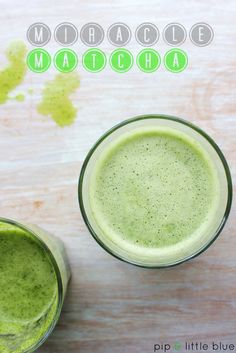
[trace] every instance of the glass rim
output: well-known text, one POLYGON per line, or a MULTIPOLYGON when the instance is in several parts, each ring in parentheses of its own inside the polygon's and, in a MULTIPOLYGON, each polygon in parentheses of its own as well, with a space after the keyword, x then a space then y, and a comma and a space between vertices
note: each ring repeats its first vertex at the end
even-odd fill
POLYGON ((98 244, 107 252, 114 257, 122 261, 141 268, 158 269, 173 267, 180 264, 188 261, 196 257, 208 249, 216 240, 225 226, 227 220, 231 209, 233 193, 232 180, 230 170, 224 154, 214 140, 204 131, 196 125, 186 120, 171 115, 159 114, 147 114, 133 117, 125 120, 115 125, 104 133, 93 145, 88 152, 82 165, 78 181, 78 199, 81 212, 84 221, 90 233, 98 244), (216 152, 223 166, 227 182, 227 201, 224 214, 218 227, 214 233, 214 236, 203 246, 192 254, 170 264, 158 265, 150 265, 152 266, 137 263, 122 257, 119 254, 115 253, 99 238, 91 225, 86 213, 83 200, 83 187, 84 175, 88 164, 93 154, 102 142, 115 131, 129 124, 142 120, 147 120, 149 119, 170 120, 184 125, 194 130, 207 140, 216 152))
POLYGON ((41 338, 36 344, 31 346, 21 353, 29 353, 33 352, 37 349, 45 342, 52 332, 55 327, 60 316, 61 311, 63 302, 63 287, 61 274, 58 265, 54 256, 52 252, 44 241, 38 236, 36 232, 31 229, 30 226, 24 224, 14 220, 8 218, 0 217, 0 222, 14 226, 21 229, 25 231, 34 237, 43 249, 47 254, 53 266, 56 276, 58 288, 58 301, 56 310, 55 314, 56 314, 51 324, 45 333, 41 338))

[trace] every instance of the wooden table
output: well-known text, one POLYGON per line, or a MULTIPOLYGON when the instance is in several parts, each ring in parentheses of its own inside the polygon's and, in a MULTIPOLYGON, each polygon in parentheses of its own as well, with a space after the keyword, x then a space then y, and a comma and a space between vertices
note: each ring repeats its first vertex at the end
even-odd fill
MULTIPOLYGON (((77 183, 81 165, 89 149, 99 136, 115 124, 129 117, 149 113, 162 113, 176 115, 196 123, 214 138, 222 149, 230 165, 233 179, 236 175, 236 116, 235 70, 236 6, 235 1, 211 0, 149 1, 133 0, 107 1, 95 0, 78 2, 74 0, 68 2, 60 0, 10 1, 0 0, 0 61, 4 64, 4 50, 10 41, 17 38, 24 39, 28 25, 41 20, 53 28, 62 21, 70 21, 80 28, 87 22, 98 22, 106 29, 113 23, 119 21, 127 23, 133 31, 141 23, 147 21, 153 22, 162 30, 169 22, 180 22, 189 30, 194 23, 204 21, 212 25, 215 33, 214 41, 208 47, 200 48, 193 45, 188 38, 182 47, 189 54, 189 67, 182 74, 173 74, 166 71, 163 66, 154 74, 144 74, 135 67, 128 73, 121 75, 112 71, 109 67, 97 74, 88 73, 79 65, 81 88, 71 97, 78 108, 77 120, 71 127, 60 128, 49 118, 39 115, 36 110, 44 83, 55 76, 55 68, 44 74, 27 73, 26 80, 15 92, 25 92, 32 87, 35 93, 23 102, 10 101, 0 107, 0 151, 1 155, 0 172, 1 189, 0 196, 0 216, 35 223, 54 233, 65 241, 73 274, 60 321, 52 335, 38 351, 42 353, 146 353, 153 352, 153 345, 158 342, 217 341, 236 344, 236 221, 236 210, 234 205, 227 224, 220 237, 208 251, 192 261, 174 268, 162 270, 152 270, 137 268, 117 260, 100 248, 90 235, 81 217, 77 199, 77 183)), ((156 47, 162 56, 169 48, 161 38, 156 47)), ((128 47, 135 55, 141 48, 133 38, 128 47)), ((80 42, 72 46, 80 55, 87 49, 80 42)), ((109 54, 113 49, 106 39, 101 48, 109 54)), ((52 40, 47 49, 53 53, 60 47, 52 40)))

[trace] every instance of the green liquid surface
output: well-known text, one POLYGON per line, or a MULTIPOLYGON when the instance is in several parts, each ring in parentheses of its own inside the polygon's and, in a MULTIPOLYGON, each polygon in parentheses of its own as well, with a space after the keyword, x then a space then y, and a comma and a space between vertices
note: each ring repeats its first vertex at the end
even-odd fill
POLYGON ((44 335, 50 326, 56 313, 58 302, 58 289, 56 275, 54 268, 47 254, 40 244, 35 241, 30 234, 18 228, 11 226, 7 226, 0 223, 0 329, 0 353, 20 353, 25 351, 30 347, 36 344, 44 335))
POLYGON ((97 161, 90 181, 89 196, 92 214, 103 236, 122 248, 134 253, 151 249, 167 249, 187 240, 210 222, 212 211, 216 206, 218 194, 218 181, 214 167, 209 157, 197 142, 185 134, 174 129, 150 127, 150 128, 137 129, 123 135, 112 142, 106 147, 97 161))

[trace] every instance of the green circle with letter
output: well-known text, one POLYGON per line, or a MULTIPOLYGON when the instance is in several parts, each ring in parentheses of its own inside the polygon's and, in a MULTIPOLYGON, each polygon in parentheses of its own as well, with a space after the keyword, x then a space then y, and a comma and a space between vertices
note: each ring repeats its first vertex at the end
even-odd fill
POLYGON ((105 53, 99 49, 94 48, 88 50, 84 53, 82 61, 83 65, 83 66, 87 71, 96 73, 104 69, 105 66, 107 61, 105 53))
POLYGON ((71 72, 77 67, 78 63, 78 59, 77 55, 73 50, 69 49, 61 49, 55 54, 54 59, 54 64, 58 71, 59 70, 60 72, 67 73, 71 72))
POLYGON ((161 63, 161 59, 160 55, 156 50, 152 49, 143 49, 138 55, 136 61, 138 66, 140 70, 146 73, 151 73, 157 70, 159 67, 161 63))
POLYGON ((164 58, 164 62, 166 69, 170 71, 170 72, 177 73, 181 72, 187 67, 188 63, 188 59, 187 55, 183 50, 175 48, 173 48, 166 53, 164 58))
POLYGON ((179 342, 175 342, 174 347, 175 350, 178 351, 181 349, 181 343, 179 342))
POLYGON ((133 55, 128 50, 124 49, 115 49, 111 54, 110 58, 110 62, 111 68, 115 71, 119 73, 123 73, 129 71, 133 65, 134 59, 133 60, 133 55))
POLYGON ((27 62, 28 68, 32 71, 36 73, 42 73, 46 71, 47 71, 51 64, 51 57, 49 53, 45 50, 40 48, 30 51, 27 57, 27 62))

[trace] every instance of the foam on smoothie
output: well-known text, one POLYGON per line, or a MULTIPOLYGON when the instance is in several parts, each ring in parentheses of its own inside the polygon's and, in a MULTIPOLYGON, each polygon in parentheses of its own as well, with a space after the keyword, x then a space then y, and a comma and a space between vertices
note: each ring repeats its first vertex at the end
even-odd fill
POLYGON ((56 275, 50 259, 48 255, 38 242, 36 242, 30 234, 25 231, 10 225, 0 224, 0 270, 1 274, 0 279, 0 353, 20 353, 25 351, 30 347, 39 341, 51 325, 52 321, 57 309, 58 301, 58 289, 56 275))
POLYGON ((131 253, 145 255, 163 255, 178 252, 181 247, 191 246, 191 242, 195 242, 204 232, 207 228, 217 207, 219 198, 219 186, 216 171, 210 158, 197 141, 185 134, 175 129, 163 127, 148 127, 136 129, 121 136, 107 146, 96 163, 90 182, 90 205, 93 215, 102 235, 117 246, 131 253))

